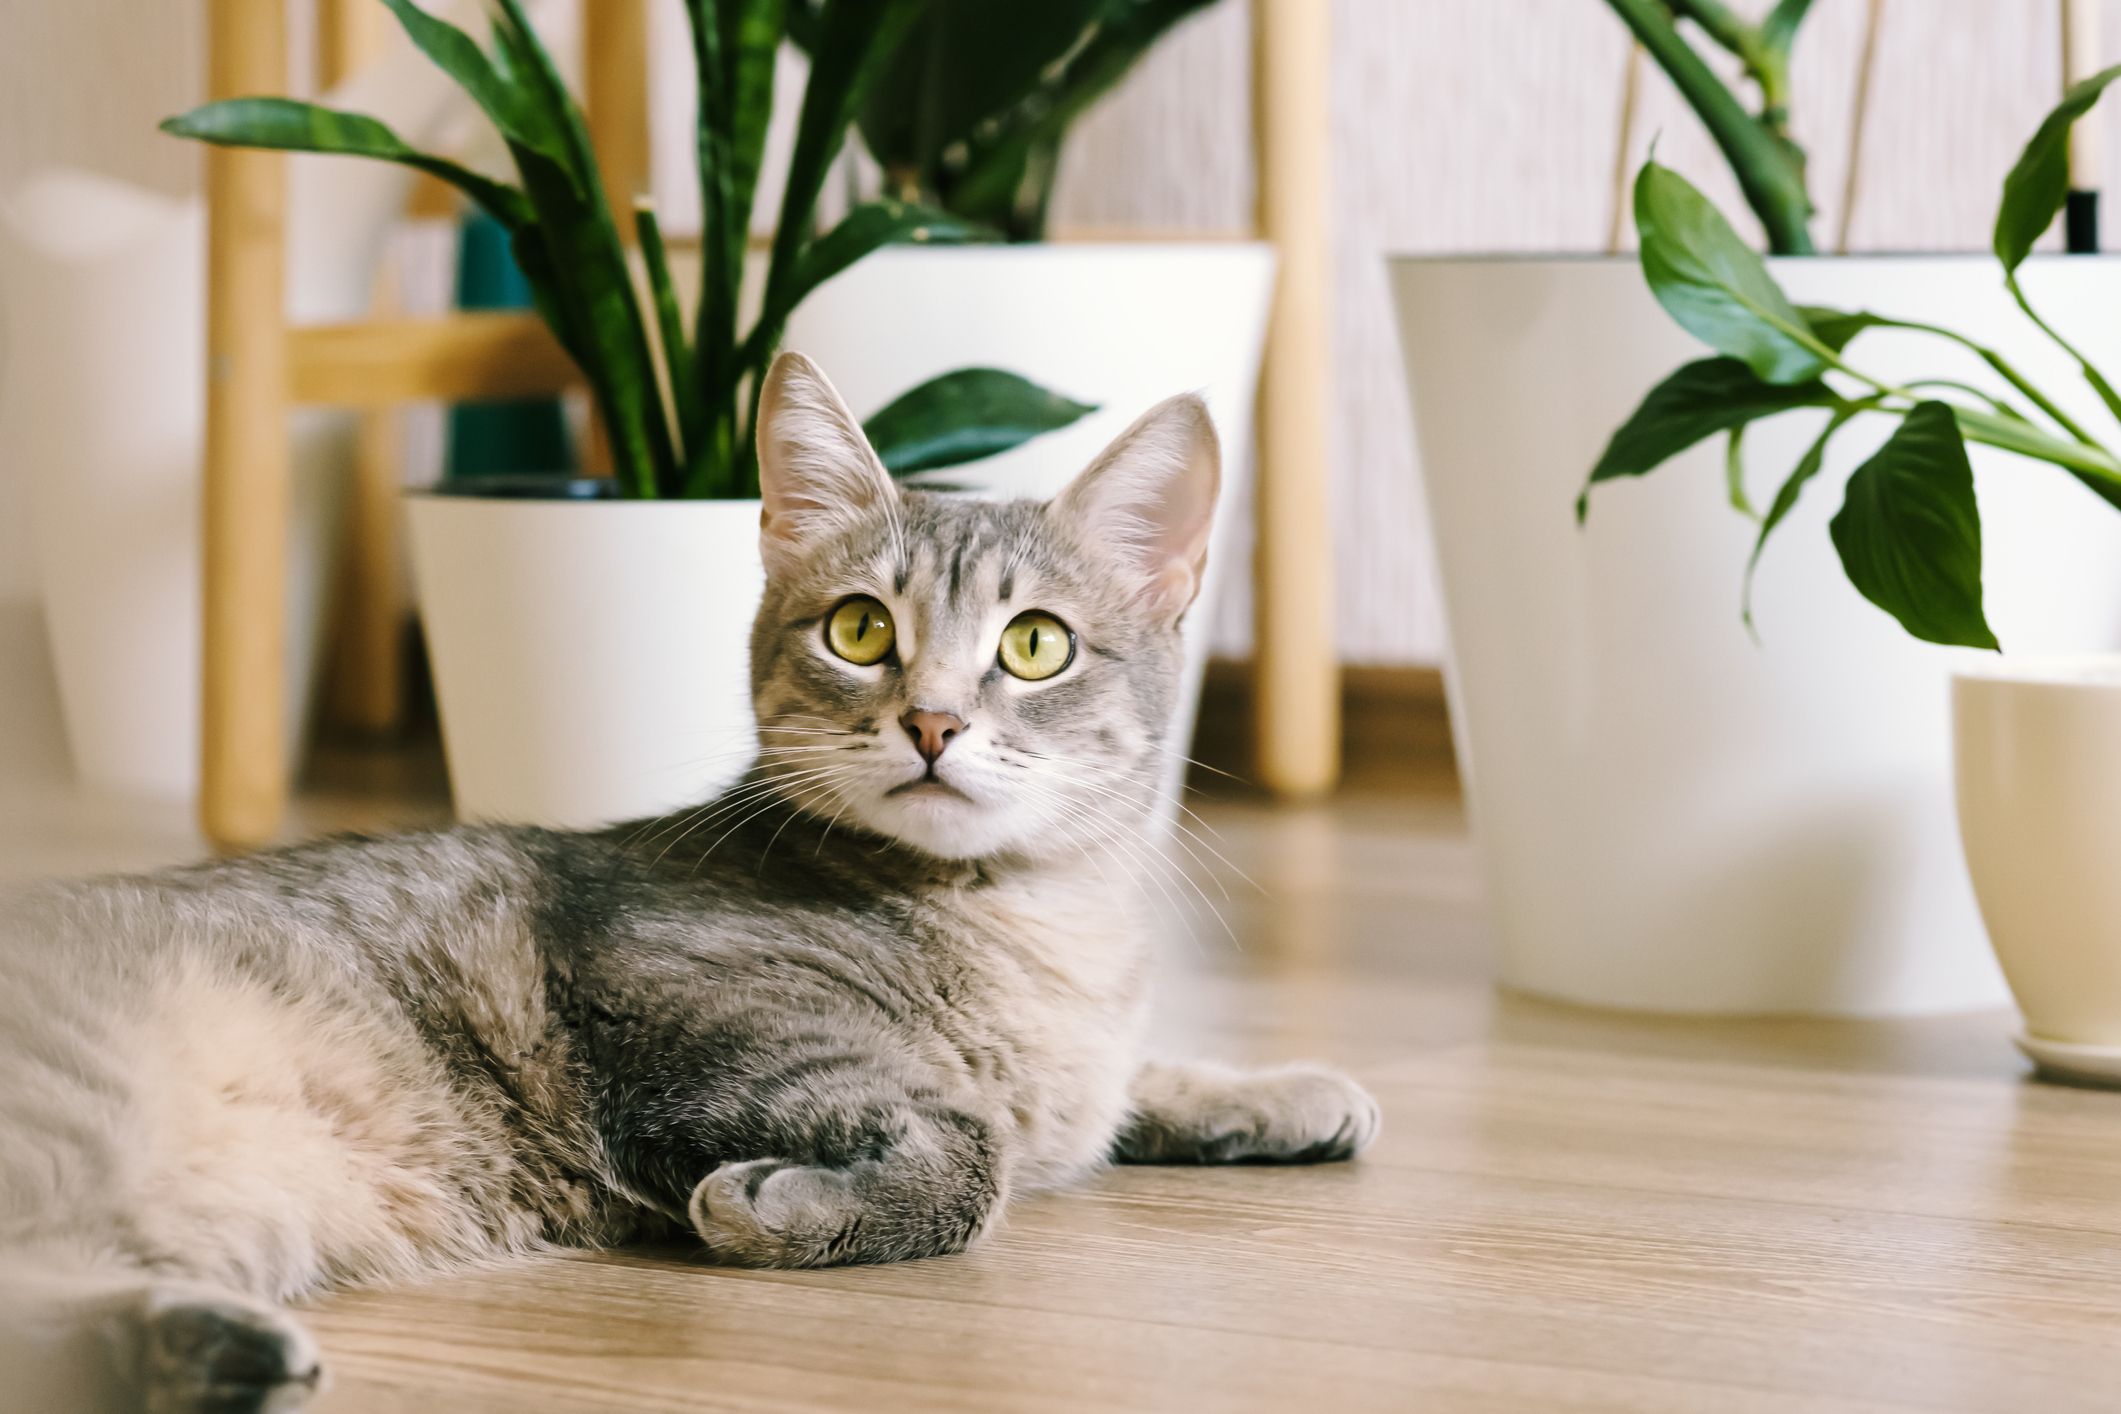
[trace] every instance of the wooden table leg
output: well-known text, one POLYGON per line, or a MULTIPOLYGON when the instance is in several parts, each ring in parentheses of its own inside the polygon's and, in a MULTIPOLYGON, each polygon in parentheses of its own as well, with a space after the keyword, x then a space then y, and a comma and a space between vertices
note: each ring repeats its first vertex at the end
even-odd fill
MULTIPOLYGON (((286 648, 286 575, 290 460, 284 301, 285 167, 281 155, 212 147, 205 156, 208 218, 207 390, 203 523, 203 686, 201 824, 216 846, 230 851, 268 843, 280 826, 287 795, 286 648)), ((210 0, 209 93, 215 98, 285 91, 287 34, 284 0, 210 0)))
POLYGON ((1340 684, 1335 638, 1330 490, 1327 465, 1330 285, 1329 160, 1329 5, 1320 0, 1253 0, 1258 228, 1279 250, 1279 274, 1260 391, 1256 510, 1255 611, 1256 753, 1260 782, 1278 796, 1298 798, 1328 792, 1337 781, 1340 757, 1340 684))

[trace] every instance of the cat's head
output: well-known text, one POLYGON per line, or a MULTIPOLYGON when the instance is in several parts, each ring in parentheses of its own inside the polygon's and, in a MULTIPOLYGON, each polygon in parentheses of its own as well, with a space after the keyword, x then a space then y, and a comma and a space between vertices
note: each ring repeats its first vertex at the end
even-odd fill
POLYGON ((1182 675, 1181 619, 1199 591, 1219 477, 1218 439, 1200 398, 1176 396, 1143 414, 1052 502, 1003 502, 900 488, 885 471, 855 419, 815 364, 795 353, 775 362, 762 389, 758 425, 765 591, 752 642, 752 674, 763 766, 784 796, 811 812, 948 859, 1072 854, 1094 843, 1138 840, 1167 762, 1166 730, 1182 675))

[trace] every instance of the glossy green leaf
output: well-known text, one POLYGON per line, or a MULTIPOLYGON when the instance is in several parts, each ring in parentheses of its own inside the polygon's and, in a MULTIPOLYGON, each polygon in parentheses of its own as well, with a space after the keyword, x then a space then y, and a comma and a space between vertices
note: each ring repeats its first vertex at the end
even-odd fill
POLYGON ((1834 392, 1819 380, 1785 386, 1765 383, 1737 359, 1719 357, 1688 363, 1661 382, 1615 432, 1591 472, 1577 508, 1579 520, 1586 514, 1589 487, 1618 477, 1643 475, 1705 438, 1763 417, 1805 406, 1829 406, 1837 400, 1834 392))
POLYGON ((1842 353, 1857 335, 1870 328, 1883 327, 1899 327, 1894 320, 1863 311, 1843 311, 1821 306, 1801 305, 1796 307, 1812 333, 1819 341, 1837 354, 1842 353))
POLYGON ((1843 506, 1830 523, 1832 539, 1850 581, 1866 598, 1892 615, 1913 636, 1933 643, 1995 650, 2000 647, 1984 616, 1981 577, 1981 529, 1970 464, 1952 407, 1931 400, 1910 411, 1888 442, 1850 477, 1843 506))
POLYGON ((166 133, 220 145, 355 156, 388 161, 428 173, 458 188, 512 231, 530 220, 530 208, 520 191, 446 159, 419 152, 403 142, 388 126, 372 118, 285 98, 259 97, 227 100, 208 104, 164 121, 159 127, 166 133))
POLYGON ((906 392, 867 420, 864 431, 888 470, 898 476, 956 465, 1005 452, 1041 434, 1064 428, 1097 409, 1041 387, 1013 373, 991 368, 964 368, 938 376, 906 392))
POLYGON ((1861 412, 1876 406, 1875 400, 1863 403, 1842 405, 1833 412, 1824 428, 1807 448, 1779 488, 1761 524, 1744 572, 1742 592, 1742 619, 1749 631, 1753 630, 1752 589, 1757 566, 1769 538, 1794 508, 1804 487, 1821 470, 1830 441, 1846 423, 1861 412))
POLYGON ((1745 362, 1761 379, 1774 384, 1798 384, 1816 377, 1827 367, 1805 320, 1772 279, 1762 259, 1736 233, 1705 197, 1679 174, 1652 161, 1644 165, 1635 185, 1635 209, 1644 275, 1655 297, 1679 324, 1716 350, 1745 362))
POLYGON ((1993 236, 1993 248, 2007 273, 2015 271, 2064 206, 2068 188, 2068 139, 2073 124, 2093 107, 2107 86, 2121 75, 2121 65, 2115 65, 2085 79, 2070 88, 2061 102, 2047 115, 2005 179, 1993 236))

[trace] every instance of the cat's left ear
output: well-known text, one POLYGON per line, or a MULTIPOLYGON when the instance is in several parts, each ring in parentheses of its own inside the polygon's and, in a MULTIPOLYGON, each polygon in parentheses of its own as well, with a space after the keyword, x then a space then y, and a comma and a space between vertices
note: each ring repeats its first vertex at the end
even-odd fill
POLYGON ((1053 512, 1076 523, 1090 544, 1115 546, 1140 572, 1160 612, 1176 621, 1199 594, 1220 480, 1220 444, 1204 401, 1196 394, 1183 394, 1158 403, 1121 434, 1054 502, 1053 512))
POLYGON ((847 529, 863 517, 897 501, 900 494, 852 413, 817 365, 801 353, 787 352, 775 359, 761 388, 756 437, 762 497, 761 552, 769 572, 799 563, 814 545, 847 529))

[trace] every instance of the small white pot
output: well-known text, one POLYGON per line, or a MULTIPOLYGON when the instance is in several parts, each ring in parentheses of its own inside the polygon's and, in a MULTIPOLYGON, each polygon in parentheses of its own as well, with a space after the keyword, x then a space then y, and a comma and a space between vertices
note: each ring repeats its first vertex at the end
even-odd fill
MULTIPOLYGON (((1447 673, 1455 736, 1493 909, 1502 981, 1518 989, 1582 1003, 1661 1011, 1893 1015, 1992 1007, 2005 999, 1951 827, 1946 651, 1916 642, 1848 585, 1826 531, 1848 475, 1890 432, 1884 418, 1851 423, 1762 558, 1754 599, 1758 646, 1739 623, 1740 578, 1757 529, 1725 503, 1722 438, 1709 440, 1643 480, 1601 488, 1581 529, 1571 507, 1607 438, 1658 380, 1706 352, 1656 305, 1632 259, 1400 260, 1391 271, 1451 642, 1447 673)), ((2121 649, 2121 517, 2055 468, 1974 447, 1990 621, 2013 653, 2121 649)), ((2086 422, 2105 418, 2076 369, 2014 309, 1990 258, 1854 257, 1771 261, 1794 301, 1938 322, 1995 347, 2086 422)), ((2121 298, 2121 261, 2035 258, 2022 273, 2029 293, 2100 365, 2121 367, 2121 298)), ((1854 362, 1892 381, 1942 375, 1997 386, 1974 357, 1922 335, 1873 331, 1852 346, 1854 362)), ((1825 417, 1804 412, 1756 424, 1745 437, 1754 498, 1764 506, 1825 417)))
POLYGON ((762 590, 758 501, 569 501, 421 495, 409 498, 413 556, 456 809, 462 818, 582 828, 669 811, 713 797, 749 764, 753 741, 748 639, 762 590))
POLYGON ((2024 1048, 2045 1067, 2112 1080, 2121 1077, 2121 871, 2114 856, 2121 838, 2121 655, 2078 659, 2006 658, 1970 663, 1954 673, 1952 688, 1958 818, 1965 854, 1991 943, 2025 1019, 2024 1048))
POLYGON ((869 256, 810 295, 791 318, 784 345, 816 358, 859 417, 867 418, 909 388, 942 373, 968 365, 1004 368, 1100 410, 997 457, 935 473, 939 481, 996 496, 1047 498, 1057 493, 1115 436, 1152 404, 1180 392, 1199 391, 1209 404, 1223 447, 1223 484, 1200 599, 1186 621, 1187 674, 1167 737, 1166 820, 1173 819, 1222 591, 1248 564, 1254 402, 1275 270, 1273 248, 1262 244, 1142 242, 890 247, 869 256))

